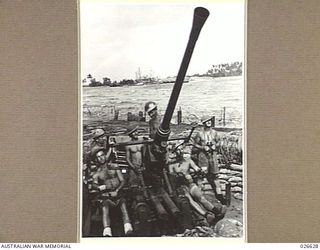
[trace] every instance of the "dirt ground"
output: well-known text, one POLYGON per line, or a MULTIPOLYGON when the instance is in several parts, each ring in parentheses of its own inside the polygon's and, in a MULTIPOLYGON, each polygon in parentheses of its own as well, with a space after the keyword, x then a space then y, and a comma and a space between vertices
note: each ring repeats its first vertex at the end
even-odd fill
POLYGON ((243 224, 243 201, 238 199, 236 199, 232 197, 230 206, 227 208, 227 212, 225 216, 226 219, 233 219, 237 220, 241 223, 243 224))

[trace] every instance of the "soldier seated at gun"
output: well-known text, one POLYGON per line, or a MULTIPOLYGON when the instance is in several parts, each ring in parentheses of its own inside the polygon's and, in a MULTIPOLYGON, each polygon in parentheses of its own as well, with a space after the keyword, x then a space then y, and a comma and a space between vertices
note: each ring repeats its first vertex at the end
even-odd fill
MULTIPOLYGON (((82 219, 83 227, 83 236, 90 236, 94 230, 92 222, 92 216, 96 210, 98 201, 99 201, 98 196, 98 191, 93 189, 92 186, 93 180, 92 176, 96 173, 98 164, 96 161, 96 157, 92 157, 92 149, 89 144, 85 144, 84 152, 83 165, 83 189, 82 187, 83 195, 83 221, 82 219)), ((108 151, 107 155, 111 154, 108 151)))
MULTIPOLYGON (((129 170, 128 183, 130 190, 133 194, 133 201, 132 201, 134 225, 139 224, 139 229, 135 230, 138 235, 144 236, 148 236, 152 233, 151 230, 148 219, 149 215, 149 209, 146 203, 146 200, 148 197, 147 191, 143 177, 143 171, 144 169, 142 163, 142 152, 143 144, 138 144, 136 145, 130 145, 126 146, 126 160, 130 168, 129 170)), ((139 138, 138 127, 128 129, 128 134, 132 141, 137 141, 139 138)))
MULTIPOLYGON (((169 221, 169 216, 165 208, 167 208, 169 212, 173 217, 175 219, 179 219, 180 211, 171 198, 165 189, 165 187, 169 190, 171 189, 170 184, 167 180, 166 175, 165 169, 166 159, 166 150, 162 151, 160 155, 152 150, 154 145, 147 145, 142 149, 143 158, 143 162, 145 166, 146 170, 145 172, 146 176, 146 184, 152 188, 149 191, 149 196, 152 203, 157 213, 158 217, 161 221, 169 221)), ((161 122, 161 119, 157 111, 157 107, 156 103, 151 101, 145 104, 145 111, 150 117, 149 125, 150 137, 154 138, 158 128, 161 122)))
POLYGON ((116 168, 118 164, 110 163, 105 152, 104 148, 100 147, 94 147, 92 150, 92 155, 97 163, 98 168, 96 172, 93 176, 92 188, 99 191, 101 193, 102 205, 102 221, 104 229, 103 232, 103 236, 112 236, 110 216, 110 211, 111 207, 120 207, 122 213, 122 217, 124 226, 124 231, 126 235, 131 233, 133 230, 130 221, 125 201, 119 193, 123 187, 125 183, 124 178, 120 170, 116 168))
POLYGON ((171 173, 176 174, 178 181, 178 186, 183 189, 185 195, 189 200, 190 204, 195 211, 206 218, 209 224, 211 224, 219 219, 222 219, 226 211, 226 207, 218 202, 213 203, 207 200, 203 193, 201 189, 195 182, 191 175, 194 173, 199 173, 201 170, 194 162, 191 158, 191 152, 187 149, 182 150, 178 149, 176 163, 171 165, 171 173))
POLYGON ((193 151, 197 156, 197 163, 201 168, 205 165, 207 165, 207 179, 210 184, 214 190, 216 198, 223 204, 225 204, 225 200, 222 194, 220 182, 217 176, 219 172, 217 157, 217 146, 219 139, 217 132, 211 127, 212 123, 212 117, 203 117, 202 120, 203 128, 196 135, 194 139, 194 144, 193 151), (203 161, 205 158, 206 162, 203 161))

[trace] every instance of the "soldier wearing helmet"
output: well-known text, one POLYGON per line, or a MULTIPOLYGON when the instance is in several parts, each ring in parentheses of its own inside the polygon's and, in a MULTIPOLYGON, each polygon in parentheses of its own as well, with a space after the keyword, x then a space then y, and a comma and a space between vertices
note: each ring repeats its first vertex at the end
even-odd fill
POLYGON ((149 116, 151 118, 149 121, 149 129, 150 137, 153 138, 154 138, 155 134, 156 134, 157 130, 161 123, 161 119, 159 115, 158 116, 157 106, 155 102, 151 101, 150 101, 145 104, 145 111, 149 116))
MULTIPOLYGON (((143 149, 143 161, 146 167, 145 176, 146 184, 152 186, 150 190, 150 199, 157 211, 159 218, 168 219, 168 213, 165 208, 168 208, 169 212, 173 217, 178 218, 180 214, 180 210, 175 204, 164 188, 165 179, 164 174, 164 170, 167 154, 161 154, 160 158, 152 147, 153 145, 146 145, 143 149)), ((150 116, 149 125, 150 136, 153 140, 158 129, 161 124, 161 119, 157 111, 157 106, 155 102, 151 101, 145 104, 145 112, 150 116)))
POLYGON ((103 236, 112 236, 110 216, 110 207, 116 207, 121 209, 124 226, 124 231, 126 235, 132 232, 132 226, 129 217, 125 201, 119 194, 119 191, 124 187, 125 181, 121 171, 117 168, 117 164, 113 163, 110 163, 108 158, 105 152, 104 148, 95 146, 92 150, 91 154, 98 167, 97 171, 92 177, 93 179, 92 188, 100 192, 101 196, 100 196, 103 201, 102 204, 102 214, 103 212, 102 220, 104 229, 103 232, 103 236))
POLYGON ((145 112, 150 116, 152 116, 151 112, 155 110, 157 110, 157 106, 155 102, 151 101, 150 101, 146 103, 145 106, 145 112))
POLYGON ((219 172, 218 166, 217 155, 216 145, 217 146, 219 140, 217 132, 212 128, 212 117, 205 116, 201 119, 203 127, 196 135, 194 139, 194 151, 198 151, 197 159, 199 167, 204 167, 206 164, 208 170, 207 179, 213 188, 215 192, 216 198, 223 203, 225 203, 222 193, 219 178, 218 180, 217 176, 219 172))

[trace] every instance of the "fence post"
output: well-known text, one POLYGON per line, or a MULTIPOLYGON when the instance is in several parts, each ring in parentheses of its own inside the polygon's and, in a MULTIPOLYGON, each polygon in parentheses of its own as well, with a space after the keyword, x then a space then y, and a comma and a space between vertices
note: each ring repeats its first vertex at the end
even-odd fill
POLYGON ((119 114, 119 110, 116 110, 115 108, 114 115, 114 120, 116 120, 117 122, 119 114))
POLYGON ((213 127, 214 129, 215 125, 215 116, 213 116, 211 120, 211 127, 213 127))
POLYGON ((92 114, 88 106, 86 106, 88 112, 91 117, 92 115, 92 114))
POLYGON ((132 121, 132 114, 133 113, 129 112, 127 114, 127 121, 132 121))
POLYGON ((226 116, 226 107, 223 107, 223 127, 227 126, 226 125, 225 114, 226 116))
POLYGON ((145 121, 145 117, 144 116, 143 111, 139 111, 139 114, 138 114, 140 118, 140 121, 145 121))
POLYGON ((182 114, 181 107, 180 107, 177 113, 177 123, 180 124, 181 124, 182 120, 182 114))

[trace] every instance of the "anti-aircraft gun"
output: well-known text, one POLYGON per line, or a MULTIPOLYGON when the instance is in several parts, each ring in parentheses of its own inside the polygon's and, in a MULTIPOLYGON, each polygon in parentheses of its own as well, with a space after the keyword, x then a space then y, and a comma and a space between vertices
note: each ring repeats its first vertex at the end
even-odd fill
MULTIPOLYGON (((150 151, 156 158, 160 160, 165 158, 167 145, 169 140, 179 140, 183 139, 185 141, 190 139, 190 136, 186 138, 177 138, 175 139, 169 138, 171 132, 170 129, 170 124, 180 93, 193 52, 198 38, 202 28, 205 22, 209 15, 209 11, 202 7, 197 7, 194 11, 193 21, 191 30, 189 38, 187 45, 174 86, 162 121, 155 135, 154 139, 150 139, 141 141, 130 142, 124 143, 114 143, 113 145, 109 145, 109 147, 120 147, 129 145, 140 144, 146 144, 150 146, 150 151)), ((157 170, 166 176, 165 169, 161 169, 157 170)), ((170 184, 166 177, 165 178, 168 191, 170 184)), ((154 202, 155 210, 160 210, 156 203, 154 202)), ((163 168, 164 164, 158 164, 163 168)), ((152 193, 150 196, 152 201, 152 193)))

